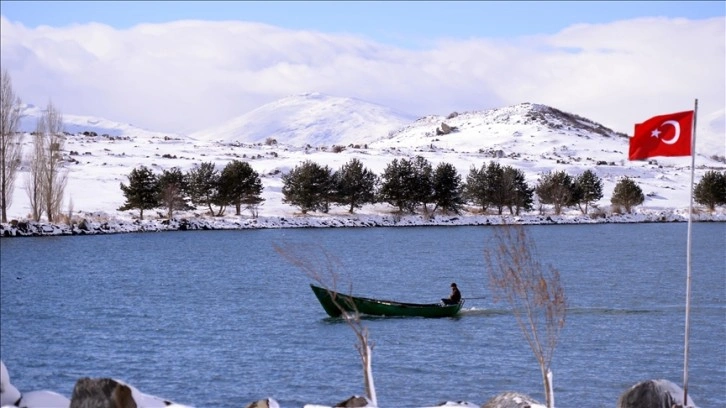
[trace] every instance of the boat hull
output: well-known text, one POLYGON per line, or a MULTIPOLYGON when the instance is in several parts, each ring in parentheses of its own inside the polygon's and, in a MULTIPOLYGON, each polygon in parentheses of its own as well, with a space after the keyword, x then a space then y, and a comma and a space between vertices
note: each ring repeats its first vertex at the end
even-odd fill
POLYGON ((438 303, 428 304, 406 303, 352 296, 343 294, 310 284, 311 288, 327 314, 332 317, 337 317, 341 316, 343 311, 375 316, 408 317, 425 317, 432 318, 451 317, 456 315, 460 310, 464 302, 452 305, 443 305, 438 303))

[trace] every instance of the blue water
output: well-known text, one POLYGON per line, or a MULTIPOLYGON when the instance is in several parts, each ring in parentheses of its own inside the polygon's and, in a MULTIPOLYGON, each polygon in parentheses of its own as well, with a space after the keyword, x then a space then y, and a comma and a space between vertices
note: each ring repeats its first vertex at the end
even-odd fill
MULTIPOLYGON (((468 300, 461 317, 441 319, 405 318, 364 318, 373 345, 373 373, 380 407, 430 406, 448 400, 464 400, 480 404, 502 391, 515 390, 545 401, 538 365, 506 304, 494 302, 488 288, 483 252, 491 243, 493 227, 411 227, 407 228, 303 229, 175 232, 92 236, 0 239, 0 357, 9 369, 12 383, 22 391, 49 389, 70 397, 75 381, 82 376, 119 378, 147 393, 198 407, 237 407, 270 396, 286 407, 300 407, 307 403, 332 404, 355 394, 364 394, 363 375, 353 331, 341 320, 327 318, 308 285, 310 279, 275 252, 273 245, 318 245, 339 258, 339 288, 351 285, 355 294, 414 302, 431 302, 447 295, 451 281, 457 282, 465 297, 488 297, 468 300)), ((543 262, 559 269, 569 304, 567 320, 552 362, 557 407, 613 407, 622 391, 641 380, 663 378, 683 385, 687 223, 665 224, 617 224, 526 227, 543 262)), ((691 329, 689 363, 689 394, 700 407, 726 407, 726 223, 698 223, 693 225, 691 329)))

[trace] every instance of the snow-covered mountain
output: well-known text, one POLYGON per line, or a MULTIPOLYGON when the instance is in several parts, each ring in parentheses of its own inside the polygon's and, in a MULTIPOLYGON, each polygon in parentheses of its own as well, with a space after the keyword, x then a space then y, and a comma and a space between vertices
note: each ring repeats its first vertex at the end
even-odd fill
POLYGON ((301 146, 364 144, 383 137, 414 120, 415 116, 396 112, 390 108, 356 99, 331 96, 318 93, 309 93, 284 98, 264 105, 250 112, 229 121, 221 126, 195 132, 189 136, 199 140, 248 143, 257 143, 264 142, 269 138, 285 144, 301 146))
MULTIPOLYGON (((68 205, 78 211, 105 213, 112 217, 131 218, 134 213, 117 211, 125 200, 118 184, 127 183, 130 170, 143 165, 159 173, 175 166, 186 172, 203 162, 213 162, 219 171, 232 160, 247 160, 262 178, 264 203, 259 210, 259 216, 288 216, 296 214, 297 208, 282 203, 282 175, 307 159, 336 170, 355 157, 380 176, 393 159, 421 155, 434 166, 443 162, 453 164, 464 181, 471 167, 479 168, 492 160, 523 170, 529 184, 534 186, 543 173, 561 169, 575 176, 587 169, 593 170, 603 181, 603 198, 597 205, 606 210, 615 185, 624 175, 633 178, 646 196, 642 210, 672 209, 683 212, 689 205, 690 157, 658 158, 646 161, 627 161, 629 138, 592 120, 545 105, 526 103, 489 110, 465 112, 414 119, 382 107, 351 99, 306 93, 263 106, 213 131, 201 132, 188 136, 149 131, 104 119, 64 114, 69 175, 66 192, 68 205), (277 144, 264 143, 267 138, 277 139, 277 144), (343 149, 331 149, 337 144, 343 149)), ((722 131, 718 134, 719 112, 699 118, 699 128, 707 129, 697 136, 696 182, 707 170, 725 170, 726 142, 722 131)), ((28 217, 30 206, 24 186, 29 166, 26 159, 17 178, 9 216, 21 219, 28 217)), ((35 128, 34 119, 40 115, 40 109, 30 106, 25 109, 23 130, 29 132, 35 128)), ((385 214, 396 210, 385 204, 374 204, 358 210, 359 215, 385 214)), ((27 153, 32 149, 32 139, 26 136, 23 142, 27 153)), ((334 207, 330 214, 345 214, 347 210, 334 207)))

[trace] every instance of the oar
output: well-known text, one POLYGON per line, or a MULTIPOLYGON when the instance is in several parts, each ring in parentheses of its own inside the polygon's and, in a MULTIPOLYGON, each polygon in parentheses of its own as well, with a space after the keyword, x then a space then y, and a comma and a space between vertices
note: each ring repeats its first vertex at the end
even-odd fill
POLYGON ((469 300, 485 299, 487 299, 485 298, 487 297, 466 297, 462 299, 469 300))

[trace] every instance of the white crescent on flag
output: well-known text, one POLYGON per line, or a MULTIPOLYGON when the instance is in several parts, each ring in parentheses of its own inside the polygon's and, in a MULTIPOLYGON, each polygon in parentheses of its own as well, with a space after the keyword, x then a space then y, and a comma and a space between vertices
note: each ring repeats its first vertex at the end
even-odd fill
POLYGON ((675 128, 675 133, 674 137, 668 140, 664 139, 661 139, 662 142, 671 145, 677 142, 680 136, 681 131, 679 122, 674 120, 669 120, 664 122, 663 122, 660 127, 662 127, 666 125, 671 125, 675 128))

